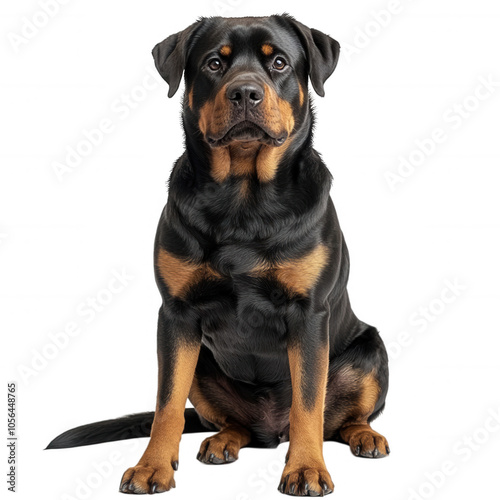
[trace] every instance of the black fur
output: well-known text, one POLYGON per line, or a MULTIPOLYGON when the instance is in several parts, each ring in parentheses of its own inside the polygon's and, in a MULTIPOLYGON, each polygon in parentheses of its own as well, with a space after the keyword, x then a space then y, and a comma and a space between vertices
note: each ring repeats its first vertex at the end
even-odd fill
MULTIPOLYGON (((69 430, 63 433, 50 442, 46 449, 56 449, 67 448, 90 445, 114 441, 146 437, 150 436, 151 428, 153 421, 155 412, 152 411, 129 415, 120 418, 107 420, 84 425, 69 430)), ((185 419, 184 433, 190 433, 205 432, 211 428, 202 424, 198 415, 193 408, 186 408, 184 415, 185 419)))

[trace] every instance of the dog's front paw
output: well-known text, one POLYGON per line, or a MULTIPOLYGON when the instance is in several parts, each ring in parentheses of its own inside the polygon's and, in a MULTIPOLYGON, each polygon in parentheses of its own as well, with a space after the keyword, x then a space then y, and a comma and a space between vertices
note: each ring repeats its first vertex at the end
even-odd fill
POLYGON ((306 465, 295 467, 287 464, 283 473, 278 490, 285 494, 299 496, 323 496, 333 492, 334 485, 328 472, 323 466, 314 467, 310 467, 306 465))
POLYGON ((136 467, 129 468, 124 474, 122 478, 119 491, 124 493, 141 494, 149 494, 165 492, 175 487, 174 471, 177 467, 177 462, 174 462, 171 467, 162 465, 160 466, 137 465, 136 467))

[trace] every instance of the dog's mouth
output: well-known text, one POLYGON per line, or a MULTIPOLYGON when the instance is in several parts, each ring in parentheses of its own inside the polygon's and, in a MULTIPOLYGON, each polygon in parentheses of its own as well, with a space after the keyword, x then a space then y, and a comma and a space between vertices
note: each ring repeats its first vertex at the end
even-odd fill
POLYGON ((207 142, 213 147, 217 147, 226 146, 234 142, 246 143, 247 142, 259 142, 275 146, 280 146, 287 140, 287 133, 278 137, 273 137, 257 124, 248 120, 243 120, 230 128, 222 137, 218 138, 207 136, 207 142))

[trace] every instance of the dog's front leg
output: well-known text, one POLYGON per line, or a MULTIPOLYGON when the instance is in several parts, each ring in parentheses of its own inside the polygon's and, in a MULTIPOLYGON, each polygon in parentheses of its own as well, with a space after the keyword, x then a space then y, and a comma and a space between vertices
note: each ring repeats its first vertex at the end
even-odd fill
POLYGON ((334 485, 326 468, 323 456, 323 431, 324 409, 329 360, 328 321, 328 312, 315 312, 314 317, 304 318, 303 324, 292 325, 287 347, 292 387, 292 403, 290 413, 290 442, 285 469, 278 489, 283 493, 300 496, 306 495, 315 496, 322 496, 333 491, 334 485))
POLYGON ((158 493, 169 490, 175 486, 174 471, 177 470, 179 445, 184 426, 184 413, 186 401, 192 382, 200 348, 200 342, 194 333, 187 335, 186 325, 179 325, 172 321, 167 320, 165 312, 161 308, 158 323, 158 359, 159 371, 157 405, 149 443, 146 450, 136 467, 130 468, 124 473, 119 490, 126 493, 158 493))

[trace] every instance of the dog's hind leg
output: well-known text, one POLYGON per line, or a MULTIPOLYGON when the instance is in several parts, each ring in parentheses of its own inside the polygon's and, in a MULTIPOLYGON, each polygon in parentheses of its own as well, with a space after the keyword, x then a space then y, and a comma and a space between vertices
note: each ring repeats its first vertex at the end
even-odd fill
POLYGON ((348 444, 352 452, 356 456, 368 458, 381 458, 386 456, 391 452, 386 438, 372 429, 370 424, 380 413, 383 409, 388 386, 388 362, 386 352, 378 332, 372 327, 362 334, 337 358, 331 363, 327 391, 325 410, 325 440, 334 440, 348 444))
POLYGON ((251 440, 251 432, 239 418, 237 413, 230 410, 241 405, 236 395, 224 389, 221 379, 217 382, 213 377, 214 373, 207 374, 202 355, 189 394, 189 398, 199 416, 201 421, 208 427, 219 430, 216 434, 205 439, 201 444, 197 458, 200 462, 208 464, 224 464, 233 462, 238 459, 239 450, 249 444, 251 440))
POLYGON ((251 437, 250 431, 240 424, 230 419, 221 409, 216 407, 204 394, 200 387, 199 379, 195 376, 190 392, 189 397, 202 421, 205 421, 213 425, 219 432, 207 438, 202 443, 197 458, 200 462, 211 464, 223 464, 233 462, 237 460, 240 449, 250 443, 251 437))

